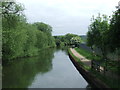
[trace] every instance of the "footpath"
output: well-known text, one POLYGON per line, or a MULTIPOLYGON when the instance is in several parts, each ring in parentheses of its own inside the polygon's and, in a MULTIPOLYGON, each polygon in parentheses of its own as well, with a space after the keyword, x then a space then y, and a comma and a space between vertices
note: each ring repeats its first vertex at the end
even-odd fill
MULTIPOLYGON (((71 60, 75 66, 76 68, 79 72, 84 78, 89 84, 90 82, 90 84, 93 88, 102 88, 100 87, 105 88, 109 88, 106 84, 97 78, 90 72, 89 71, 84 69, 72 56, 72 55, 69 54, 69 56, 71 60)), ((86 59, 86 58, 78 53, 75 49, 71 48, 70 47, 70 52, 71 50, 72 54, 78 58, 79 58, 79 60, 87 66, 90 66, 91 68, 91 60, 86 59)), ((101 89, 101 90, 102 90, 103 89, 101 89)))
POLYGON ((86 58, 78 53, 75 49, 71 48, 70 49, 74 56, 75 56, 80 59, 80 61, 84 63, 86 65, 90 67, 91 67, 91 60, 86 59, 86 58))
MULTIPOLYGON (((70 50, 74 56, 77 56, 75 57, 80 58, 78 59, 86 65, 90 67, 91 67, 91 62, 92 64, 91 60, 87 59, 83 56, 78 53, 74 48, 70 48, 70 50)), ((110 71, 106 71, 105 75, 115 79, 114 82, 116 79, 116 83, 119 79, 120 81, 120 76, 115 74, 110 71)), ((100 69, 103 71, 100 71, 102 75, 103 73, 104 68, 100 66, 100 69)), ((118 84, 120 85, 119 81, 118 84)))

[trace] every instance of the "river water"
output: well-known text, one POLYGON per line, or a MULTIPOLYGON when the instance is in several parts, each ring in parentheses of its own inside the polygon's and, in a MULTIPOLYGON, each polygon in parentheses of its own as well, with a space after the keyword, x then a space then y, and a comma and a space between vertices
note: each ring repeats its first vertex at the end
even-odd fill
POLYGON ((27 58, 16 60, 6 65, 4 65, 3 70, 2 84, 3 88, 84 88, 88 87, 88 83, 86 81, 76 69, 70 60, 68 55, 66 51, 61 49, 46 49, 48 50, 44 50, 39 53, 39 56, 30 58, 27 58))

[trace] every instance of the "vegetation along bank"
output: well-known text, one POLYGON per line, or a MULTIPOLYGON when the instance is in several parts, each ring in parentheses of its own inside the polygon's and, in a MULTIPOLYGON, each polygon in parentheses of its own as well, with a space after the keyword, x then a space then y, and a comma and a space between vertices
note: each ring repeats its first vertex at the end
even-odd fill
POLYGON ((42 22, 28 23, 26 17, 23 12, 24 10, 24 8, 22 4, 14 2, 2 2, 2 35, 3 36, 2 39, 3 40, 2 47, 2 56, 3 62, 6 61, 17 58, 21 57, 25 57, 34 56, 38 54, 39 50, 40 50, 44 48, 50 47, 54 47, 55 45, 54 37, 53 37, 51 33, 52 31, 52 27, 49 25, 42 22))

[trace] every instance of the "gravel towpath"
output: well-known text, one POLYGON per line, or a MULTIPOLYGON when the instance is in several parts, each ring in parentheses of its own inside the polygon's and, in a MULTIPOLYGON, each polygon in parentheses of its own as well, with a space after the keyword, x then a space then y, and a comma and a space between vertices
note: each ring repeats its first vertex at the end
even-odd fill
POLYGON ((79 61, 81 61, 86 65, 90 66, 91 68, 91 60, 86 59, 86 58, 78 53, 75 49, 71 48, 70 47, 71 52, 78 58, 81 60, 79 61))

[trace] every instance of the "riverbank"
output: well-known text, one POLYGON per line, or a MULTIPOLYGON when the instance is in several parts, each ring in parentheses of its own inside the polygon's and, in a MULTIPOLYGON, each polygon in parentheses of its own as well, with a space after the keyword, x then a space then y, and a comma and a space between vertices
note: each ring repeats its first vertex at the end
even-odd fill
POLYGON ((7 65, 5 64, 11 63, 16 60, 18 59, 21 60, 19 59, 30 58, 39 56, 39 52, 43 51, 44 50, 49 49, 56 48, 56 46, 52 47, 54 46, 48 46, 46 47, 45 47, 41 49, 39 49, 37 53, 34 55, 29 56, 25 56, 17 57, 13 59, 6 59, 8 60, 3 59, 2 61, 2 65, 7 65))
POLYGON ((70 51, 74 54, 73 55, 80 59, 81 63, 82 62, 89 67, 91 67, 91 60, 89 60, 83 56, 78 53, 75 49, 71 48, 70 47, 70 51))
POLYGON ((19 60, 15 60, 15 61, 9 64, 4 66, 2 72, 3 70, 2 85, 3 89, 10 88, 12 89, 17 88, 37 88, 57 88, 86 88, 89 86, 85 79, 80 75, 74 66, 71 62, 66 51, 66 50, 59 49, 55 48, 50 48, 52 49, 46 49, 41 51, 37 57, 24 58, 19 60))
POLYGON ((87 81, 91 84, 92 87, 99 88, 111 88, 99 79, 97 78, 99 77, 95 77, 93 73, 91 73, 91 67, 90 63, 91 65, 91 61, 87 59, 75 51, 75 50, 71 48, 69 49, 68 50, 69 56, 71 60, 79 72, 81 75, 82 73, 82 75, 86 80, 87 81), (83 58, 82 59, 82 60, 79 59, 83 58))

